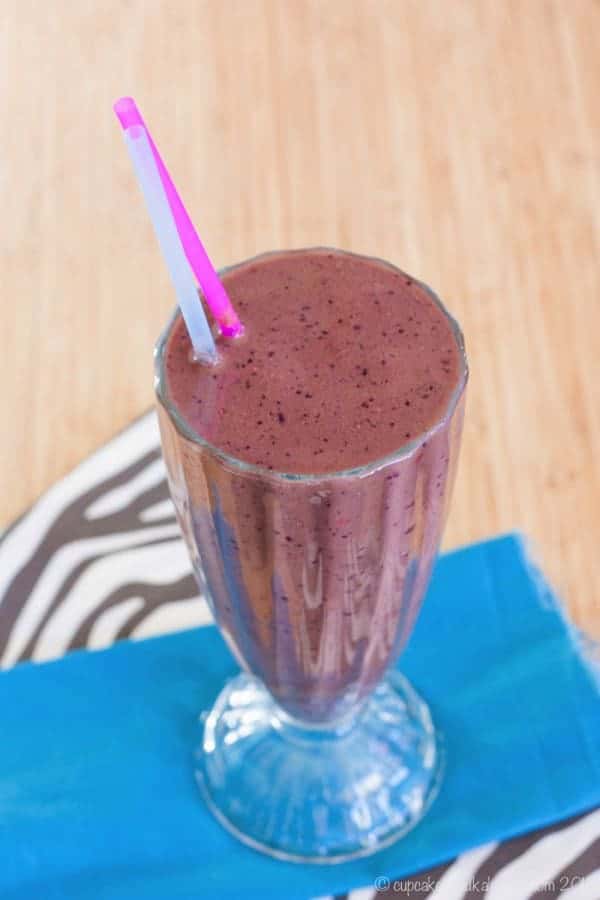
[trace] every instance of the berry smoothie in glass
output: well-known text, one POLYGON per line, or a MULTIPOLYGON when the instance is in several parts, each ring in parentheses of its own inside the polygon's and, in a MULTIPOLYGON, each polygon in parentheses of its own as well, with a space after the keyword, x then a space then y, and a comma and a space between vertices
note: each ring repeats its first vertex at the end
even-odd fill
POLYGON ((158 343, 155 358, 159 420, 170 489, 198 582, 242 671, 225 686, 204 719, 197 765, 198 782, 213 813, 238 837, 260 850, 288 859, 329 863, 374 852, 404 834, 423 817, 439 786, 442 763, 435 729, 426 703, 394 667, 416 620, 440 543, 458 455, 468 368, 460 329, 430 289, 387 262, 326 248, 269 253, 222 271, 222 283, 245 328, 242 337, 217 339, 218 362, 211 365, 196 361, 183 320, 176 312, 158 343))

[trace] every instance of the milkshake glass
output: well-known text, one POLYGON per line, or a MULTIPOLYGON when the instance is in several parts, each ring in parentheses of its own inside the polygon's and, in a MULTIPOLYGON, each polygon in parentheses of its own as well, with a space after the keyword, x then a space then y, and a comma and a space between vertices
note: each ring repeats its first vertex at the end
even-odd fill
POLYGON ((461 330, 430 290, 421 285, 449 325, 459 359, 456 381, 443 410, 431 425, 381 458, 346 469, 297 474, 249 463, 214 445, 190 425, 170 394, 165 361, 179 318, 176 312, 158 343, 155 355, 155 378, 161 436, 170 489, 196 577, 224 637, 243 671, 226 684, 205 718, 197 756, 197 778, 207 803, 221 823, 249 845, 283 859, 331 863, 375 852, 400 837, 421 819, 438 790, 444 760, 427 704, 393 667, 410 635, 432 572, 449 503, 461 435, 467 367, 461 330))

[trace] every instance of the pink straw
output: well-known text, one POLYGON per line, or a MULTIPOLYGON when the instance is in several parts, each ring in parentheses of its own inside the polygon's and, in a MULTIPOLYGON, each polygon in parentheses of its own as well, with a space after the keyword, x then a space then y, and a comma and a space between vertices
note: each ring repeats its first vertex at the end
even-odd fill
POLYGON ((141 125, 146 132, 160 175, 179 236, 187 258, 205 297, 208 306, 224 336, 233 337, 242 333, 243 327, 194 227, 147 128, 134 99, 124 96, 114 104, 114 110, 124 130, 134 125, 141 125))

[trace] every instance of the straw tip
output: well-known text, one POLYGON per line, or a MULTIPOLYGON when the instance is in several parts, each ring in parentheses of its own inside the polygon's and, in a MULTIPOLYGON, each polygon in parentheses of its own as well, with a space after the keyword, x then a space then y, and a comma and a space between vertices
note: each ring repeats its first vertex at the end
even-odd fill
POLYGON ((142 124, 142 119, 134 99, 130 97, 122 97, 114 103, 113 108, 116 115, 123 128, 125 129, 133 125, 138 125, 142 124))
POLYGON ((220 330, 224 337, 233 338, 242 336, 244 332, 244 328, 241 322, 236 318, 236 322, 222 321, 218 322, 220 330))

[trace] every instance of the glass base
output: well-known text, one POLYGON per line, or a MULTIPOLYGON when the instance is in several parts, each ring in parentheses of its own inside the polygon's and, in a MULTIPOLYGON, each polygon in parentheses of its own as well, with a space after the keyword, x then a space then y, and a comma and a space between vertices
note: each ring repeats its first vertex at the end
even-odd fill
POLYGON ((326 728, 306 728, 282 712, 260 681, 244 673, 228 682, 208 714, 204 714, 202 742, 197 751, 197 779, 208 806, 221 824, 247 845, 275 857, 298 862, 335 863, 374 853, 397 840, 418 823, 438 792, 443 761, 428 707, 401 674, 394 672, 378 686, 356 716, 326 728))

